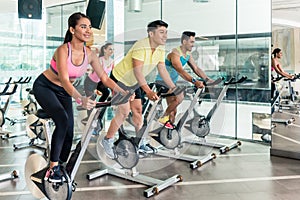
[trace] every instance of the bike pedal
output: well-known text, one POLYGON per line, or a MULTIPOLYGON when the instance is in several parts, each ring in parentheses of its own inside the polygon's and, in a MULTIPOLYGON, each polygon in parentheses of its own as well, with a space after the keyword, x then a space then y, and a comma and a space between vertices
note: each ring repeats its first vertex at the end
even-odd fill
POLYGON ((72 183, 72 192, 75 192, 77 187, 77 184, 74 180, 72 183))
POLYGON ((149 155, 142 152, 139 152, 139 157, 140 159, 144 158, 149 157, 149 155))
POLYGON ((155 148, 150 145, 149 146, 152 150, 152 154, 156 154, 158 152, 157 148, 155 148))

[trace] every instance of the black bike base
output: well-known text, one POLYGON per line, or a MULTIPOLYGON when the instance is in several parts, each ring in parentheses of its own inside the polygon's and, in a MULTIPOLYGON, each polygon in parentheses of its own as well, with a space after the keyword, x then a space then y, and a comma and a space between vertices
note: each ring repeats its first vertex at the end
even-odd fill
POLYGON ((45 176, 46 172, 47 171, 49 167, 48 166, 39 171, 31 175, 30 179, 31 177, 31 179, 43 194, 45 194, 45 196, 47 196, 46 193, 43 182, 45 181, 43 180, 45 176))

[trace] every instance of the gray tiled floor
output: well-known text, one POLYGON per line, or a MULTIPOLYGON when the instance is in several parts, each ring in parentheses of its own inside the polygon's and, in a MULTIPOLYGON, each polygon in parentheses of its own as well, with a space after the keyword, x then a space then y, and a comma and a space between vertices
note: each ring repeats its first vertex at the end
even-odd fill
MULTIPOLYGON (((165 200, 183 199, 236 200, 292 200, 299 199, 300 191, 300 161, 296 160, 270 156, 270 146, 265 144, 242 141, 242 145, 238 148, 231 151, 226 154, 219 155, 217 150, 201 148, 195 145, 191 146, 188 152, 193 153, 202 151, 207 152, 216 152, 217 158, 197 169, 190 169, 188 162, 161 157, 154 156, 140 161, 139 165, 140 169, 144 163, 147 167, 151 169, 150 163, 156 163, 151 165, 158 170, 145 174, 149 176, 160 179, 165 179, 179 173, 184 180, 160 192, 159 194, 149 198, 143 196, 144 190, 148 188, 143 185, 113 176, 105 175, 90 181, 86 179, 87 173, 105 167, 100 161, 96 161, 95 157, 95 142, 97 138, 92 138, 90 145, 77 174, 75 179, 78 185, 77 190, 73 195, 73 200, 86 199, 96 199, 113 200, 120 199, 133 200, 142 199, 165 200)), ((20 171, 20 177, 16 179, 7 181, 0 182, 0 200, 30 200, 35 199, 28 190, 24 178, 24 166, 27 156, 33 152, 40 152, 40 150, 29 148, 14 151, 12 146, 15 142, 27 140, 25 136, 0 141, 0 173, 8 172, 16 169, 20 171)), ((228 139, 223 139, 223 143, 232 143, 228 139)))

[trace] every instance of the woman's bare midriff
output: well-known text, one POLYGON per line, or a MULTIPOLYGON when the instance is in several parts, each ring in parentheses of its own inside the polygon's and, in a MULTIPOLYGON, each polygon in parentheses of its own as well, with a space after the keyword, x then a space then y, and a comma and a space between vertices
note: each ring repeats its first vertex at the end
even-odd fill
MULTIPOLYGON (((55 74, 50 68, 46 70, 42 73, 47 77, 48 80, 57 85, 61 87, 62 87, 61 82, 59 79, 57 74, 55 74)), ((75 81, 73 79, 69 81, 72 83, 75 81)))

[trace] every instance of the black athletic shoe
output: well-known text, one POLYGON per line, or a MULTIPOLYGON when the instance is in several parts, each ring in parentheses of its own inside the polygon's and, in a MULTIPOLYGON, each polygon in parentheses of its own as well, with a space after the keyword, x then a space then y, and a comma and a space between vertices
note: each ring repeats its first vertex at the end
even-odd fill
POLYGON ((65 180, 64 177, 63 178, 60 168, 60 166, 58 165, 48 169, 44 178, 44 180, 54 183, 64 182, 63 181, 65 180))

